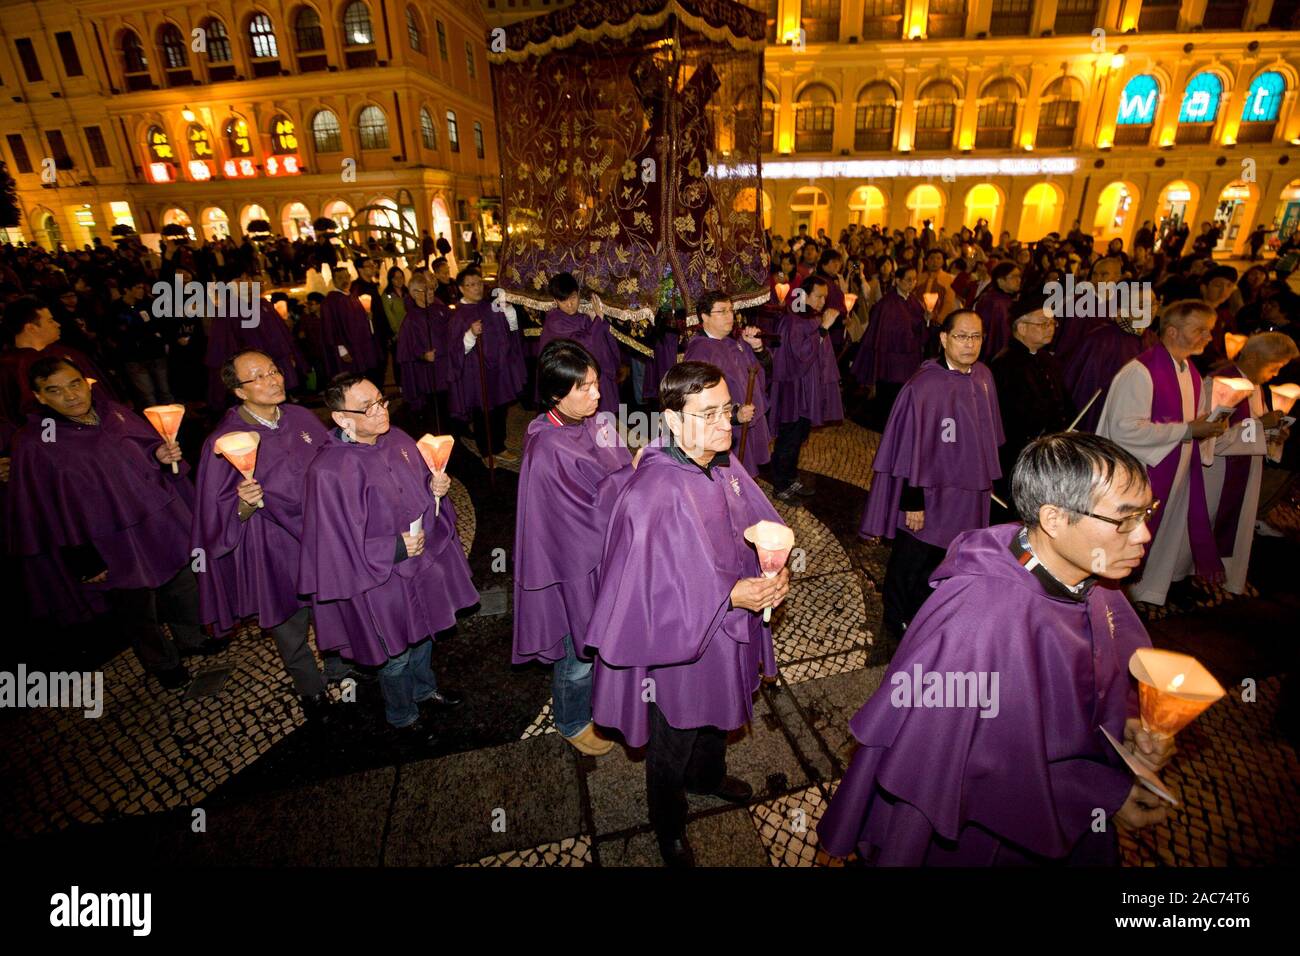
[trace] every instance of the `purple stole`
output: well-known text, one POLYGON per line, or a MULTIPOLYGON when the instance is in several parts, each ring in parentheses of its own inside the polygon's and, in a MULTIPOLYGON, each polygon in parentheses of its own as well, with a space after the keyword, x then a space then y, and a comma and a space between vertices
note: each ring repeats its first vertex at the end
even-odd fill
MULTIPOLYGON (((1190 483, 1188 510, 1188 530, 1196 574, 1210 580, 1220 579, 1223 574, 1223 567, 1218 555, 1208 513, 1201 463, 1194 443, 1189 469, 1190 483)), ((1148 370, 1154 385, 1150 418, 1152 423, 1184 422, 1180 387, 1174 361, 1163 344, 1158 344, 1136 356, 1136 360, 1148 370)), ((1162 502, 1167 502, 1178 467, 1182 447, 1175 447, 1159 464, 1147 468, 1153 495, 1162 502)), ((1194 409, 1199 409, 1201 390, 1201 378, 1194 365, 1188 362, 1192 383, 1194 409)), ((1161 524, 1162 510, 1157 510, 1147 522, 1153 540, 1161 524)))
MULTIPOLYGON (((1219 501, 1218 511, 1214 527, 1214 533, 1219 555, 1231 556, 1234 552, 1238 522, 1251 468, 1251 456, 1235 455, 1226 457, 1226 469, 1219 501)), ((1250 399, 1248 397, 1236 405, 1229 419, 1229 427, 1250 418, 1250 399)), ((1244 377, 1236 365, 1232 364, 1215 373, 1229 377, 1244 377)))

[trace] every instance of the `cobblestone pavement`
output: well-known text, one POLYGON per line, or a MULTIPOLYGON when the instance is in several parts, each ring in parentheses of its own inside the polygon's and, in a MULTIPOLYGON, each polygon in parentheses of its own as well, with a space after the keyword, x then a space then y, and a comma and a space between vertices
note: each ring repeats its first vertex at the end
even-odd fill
MULTIPOLYGON (((335 705, 345 715, 324 728, 306 726, 271 642, 253 627, 241 631, 227 650, 204 665, 235 669, 221 694, 189 702, 145 683, 131 654, 119 654, 104 666, 108 702, 102 720, 85 720, 64 710, 9 713, 0 750, 0 822, 7 837, 77 853, 126 848, 141 862, 280 865, 651 866, 660 862, 646 819, 643 754, 619 748, 599 759, 580 756, 555 733, 550 718, 549 673, 541 667, 509 668, 510 617, 482 613, 466 619, 434 652, 441 683, 465 690, 468 702, 441 721, 441 743, 433 753, 405 753, 383 730, 376 687, 361 685, 358 703, 335 705), (193 808, 206 811, 206 834, 193 833, 193 808)), ((854 750, 847 720, 880 685, 891 648, 877 640, 886 547, 857 540, 856 527, 878 434, 848 423, 815 431, 801 461, 820 489, 806 507, 776 506, 796 533, 791 595, 772 623, 781 676, 760 690, 753 723, 730 738, 728 770, 754 786, 754 801, 739 809, 713 798, 691 797, 690 838, 703 865, 788 866, 842 865, 817 849, 815 826, 854 750)), ((1163 778, 1184 803, 1161 827, 1120 837, 1126 865, 1238 865, 1296 862, 1300 836, 1300 770, 1293 745, 1276 729, 1281 688, 1295 655, 1284 644, 1298 608, 1289 588, 1269 582, 1246 596, 1205 595, 1150 622, 1155 642, 1198 654, 1231 692, 1179 736, 1179 754, 1163 778)), ((454 494, 463 541, 482 592, 510 592, 498 549, 511 547, 515 474, 500 468, 491 487, 477 458, 464 446, 453 456, 454 494)), ((1269 562, 1295 561, 1296 541, 1272 538, 1269 562)), ((1288 496, 1270 520, 1294 534, 1295 502, 1288 496)), ((529 415, 516 409, 510 420, 511 447, 517 447, 529 415)))

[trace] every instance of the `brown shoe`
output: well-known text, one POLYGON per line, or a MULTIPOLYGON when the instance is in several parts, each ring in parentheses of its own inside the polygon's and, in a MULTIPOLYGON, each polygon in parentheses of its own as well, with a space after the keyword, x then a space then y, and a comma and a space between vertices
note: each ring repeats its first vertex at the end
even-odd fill
POLYGON ((520 461, 519 455, 507 449, 493 455, 498 460, 510 464, 516 463, 520 461))
POLYGON ((590 723, 581 731, 572 737, 563 738, 582 753, 593 756, 602 756, 614 748, 613 742, 599 736, 595 729, 594 724, 590 723))

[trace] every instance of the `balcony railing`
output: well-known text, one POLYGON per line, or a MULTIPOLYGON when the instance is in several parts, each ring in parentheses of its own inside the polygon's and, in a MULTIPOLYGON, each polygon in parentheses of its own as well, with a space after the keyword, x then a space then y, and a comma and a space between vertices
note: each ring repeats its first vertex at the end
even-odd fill
POLYGON ((946 129, 919 129, 915 131, 914 143, 916 150, 946 150, 951 148, 952 144, 953 131, 950 127, 946 129))
POLYGON ((322 52, 321 53, 299 54, 298 58, 298 70, 302 73, 326 71, 329 65, 328 60, 328 55, 322 52))
POLYGON ((1139 16, 1138 27, 1140 31, 1166 32, 1176 30, 1178 22, 1180 8, 1178 4, 1157 6, 1150 6, 1149 1, 1144 3, 1139 16))
POLYGON ((980 149, 991 148, 1008 149, 1012 146, 1013 128, 982 128, 976 130, 975 147, 980 149))
POLYGON ((1146 146, 1150 143, 1152 125, 1121 125, 1116 127, 1114 137, 1114 144, 1120 146, 1146 146))
POLYGON ((858 151, 868 151, 885 152, 891 150, 893 143, 893 128, 872 128, 870 129, 856 129, 855 134, 854 149, 858 151))
POLYGON ((347 68, 351 69, 371 67, 376 65, 377 61, 377 54, 375 49, 371 48, 369 49, 351 50, 345 51, 345 61, 347 68))
POLYGON ((270 60, 255 60, 252 64, 252 72, 254 76, 259 78, 275 76, 279 76, 281 72, 281 67, 279 59, 272 59, 270 60))
POLYGON ((1032 17, 1031 12, 1016 12, 1000 13, 994 12, 991 17, 989 32, 991 36, 1026 36, 1029 32, 1032 17))
POLYGON ((1073 126, 1066 127, 1054 125, 1050 126, 1040 126, 1036 132, 1035 143, 1036 148, 1069 148, 1073 146, 1076 131, 1073 126))
POLYGON ((828 152, 832 148, 833 138, 833 130, 806 130, 796 131, 795 142, 795 148, 797 152, 828 152))
POLYGON ((1237 142, 1242 143, 1270 143, 1274 138, 1276 127, 1276 121, 1269 122, 1244 122, 1240 124, 1237 135, 1237 142))
POLYGON ((1210 123, 1195 124, 1183 123, 1177 127, 1175 141, 1178 145, 1187 145, 1191 144, 1200 145, 1211 143, 1214 124, 1210 123))
POLYGON ((903 19, 901 15, 892 15, 888 16, 868 16, 863 19, 861 35, 863 39, 870 40, 901 39, 903 34, 903 19))

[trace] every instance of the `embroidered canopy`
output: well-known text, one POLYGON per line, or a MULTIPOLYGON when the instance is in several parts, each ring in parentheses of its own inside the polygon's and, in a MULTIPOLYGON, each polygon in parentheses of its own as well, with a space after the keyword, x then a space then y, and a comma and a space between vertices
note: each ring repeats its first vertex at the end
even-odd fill
POLYGON ((674 302, 689 309, 703 292, 720 288, 740 308, 769 300, 762 222, 761 173, 763 15, 731 0, 582 0, 574 5, 506 27, 504 49, 491 54, 503 172, 503 203, 506 232, 498 279, 508 300, 542 310, 553 306, 545 287, 552 274, 571 271, 586 291, 598 293, 609 316, 637 341, 649 334, 657 310, 674 302))

